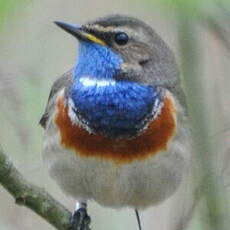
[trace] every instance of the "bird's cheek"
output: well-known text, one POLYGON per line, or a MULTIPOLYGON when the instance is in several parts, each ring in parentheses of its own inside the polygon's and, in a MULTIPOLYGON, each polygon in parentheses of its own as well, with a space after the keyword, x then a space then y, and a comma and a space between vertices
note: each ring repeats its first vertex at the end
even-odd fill
POLYGON ((123 80, 134 81, 138 82, 142 74, 143 76, 143 70, 141 66, 135 63, 122 63, 119 72, 115 77, 116 80, 123 80))

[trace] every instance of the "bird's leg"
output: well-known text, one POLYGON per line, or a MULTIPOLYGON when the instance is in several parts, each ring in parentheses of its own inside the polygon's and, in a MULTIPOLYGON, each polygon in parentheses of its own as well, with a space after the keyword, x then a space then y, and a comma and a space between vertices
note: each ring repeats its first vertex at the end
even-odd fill
POLYGON ((70 230, 90 230, 89 225, 91 220, 87 213, 87 203, 82 201, 80 202, 76 202, 76 204, 74 212, 71 218, 71 226, 70 230))
POLYGON ((141 222, 139 213, 137 209, 135 209, 136 219, 137 217, 138 226, 139 230, 142 230, 141 222))

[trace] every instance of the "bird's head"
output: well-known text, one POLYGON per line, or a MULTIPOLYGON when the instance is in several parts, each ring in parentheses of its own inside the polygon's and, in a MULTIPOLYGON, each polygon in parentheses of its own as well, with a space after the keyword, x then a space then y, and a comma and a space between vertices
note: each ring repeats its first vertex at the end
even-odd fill
POLYGON ((57 21, 56 24, 79 40, 80 44, 79 50, 79 54, 76 65, 78 69, 76 75, 85 74, 80 72, 88 71, 91 77, 103 79, 104 78, 110 78, 122 80, 137 81, 145 84, 168 87, 173 87, 178 80, 178 72, 174 56, 163 40, 157 35, 153 29, 141 20, 131 17, 120 15, 110 15, 98 19, 81 26, 66 23, 57 21))
POLYGON ((164 88, 171 89, 177 88, 178 80, 178 73, 173 54, 161 38, 157 35, 153 29, 143 22, 135 18, 119 15, 110 15, 93 21, 81 26, 79 26, 57 21, 56 24, 79 40, 80 44, 77 61, 73 73, 73 83, 70 88, 70 96, 74 110, 81 122, 89 126, 92 132, 97 132, 98 130, 105 135, 114 137, 135 135, 146 126, 147 122, 158 113, 161 107, 164 93, 164 88))

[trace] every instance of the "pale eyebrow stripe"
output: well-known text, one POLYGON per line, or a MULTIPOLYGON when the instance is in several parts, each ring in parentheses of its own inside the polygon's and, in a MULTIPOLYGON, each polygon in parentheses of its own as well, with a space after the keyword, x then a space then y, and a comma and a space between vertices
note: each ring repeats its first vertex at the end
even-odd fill
POLYGON ((98 24, 95 24, 91 25, 84 25, 84 27, 85 27, 90 30, 90 29, 95 30, 99 32, 101 31, 102 32, 113 32, 113 30, 117 27, 110 26, 104 27, 98 24))
POLYGON ((124 32, 130 35, 131 34, 139 35, 138 34, 138 33, 134 31, 130 28, 129 28, 122 26, 116 27, 118 26, 109 26, 105 27, 98 24, 87 24, 82 26, 89 30, 95 30, 95 32, 109 33, 124 32))

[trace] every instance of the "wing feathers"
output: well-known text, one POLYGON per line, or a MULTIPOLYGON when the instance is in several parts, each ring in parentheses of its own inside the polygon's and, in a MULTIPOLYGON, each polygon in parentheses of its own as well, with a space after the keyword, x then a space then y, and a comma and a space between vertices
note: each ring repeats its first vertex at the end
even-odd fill
POLYGON ((39 122, 40 125, 45 129, 50 116, 54 112, 55 108, 56 98, 58 94, 63 88, 67 88, 69 85, 72 79, 72 69, 70 70, 62 75, 62 76, 55 81, 51 89, 46 106, 44 113, 41 118, 39 122))

